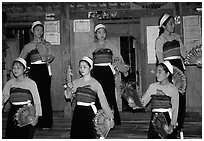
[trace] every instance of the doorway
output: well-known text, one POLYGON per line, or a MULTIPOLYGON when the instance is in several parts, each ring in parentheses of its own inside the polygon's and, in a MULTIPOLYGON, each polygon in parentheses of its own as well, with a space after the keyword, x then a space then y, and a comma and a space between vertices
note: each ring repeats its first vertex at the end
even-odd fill
MULTIPOLYGON (((125 78, 122 74, 121 77, 122 84, 123 83, 127 83, 132 85, 135 90, 137 86, 136 85, 137 81, 136 80, 136 72, 137 74, 136 65, 136 58, 135 43, 134 45, 135 38, 132 36, 121 36, 120 39, 120 51, 122 56, 125 63, 126 64, 130 66, 130 68, 128 72, 130 74, 126 77, 125 78)), ((132 108, 128 106, 128 104, 126 100, 122 97, 122 111, 132 111, 132 108)))

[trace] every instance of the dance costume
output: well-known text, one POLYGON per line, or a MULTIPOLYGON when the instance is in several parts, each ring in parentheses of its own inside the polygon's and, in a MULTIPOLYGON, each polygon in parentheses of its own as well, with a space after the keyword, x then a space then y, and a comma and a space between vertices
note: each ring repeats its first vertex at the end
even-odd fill
POLYGON ((112 120, 113 116, 111 110, 109 106, 102 88, 98 81, 93 78, 87 81, 85 81, 81 78, 73 81, 73 85, 74 87, 72 89, 75 94, 74 96, 76 100, 76 105, 74 109, 71 126, 70 138, 73 139, 95 139, 97 136, 93 121, 95 115, 99 109, 103 109, 112 120))
POLYGON ((9 111, 8 116, 6 128, 5 138, 12 139, 29 139, 33 138, 34 132, 34 126, 30 124, 25 126, 21 127, 18 126, 17 120, 15 120, 15 115, 19 109, 20 108, 21 108, 25 105, 31 104, 35 106, 36 110, 36 116, 41 116, 42 114, 41 104, 39 94, 38 92, 36 83, 32 80, 26 77, 23 81, 17 81, 15 77, 14 79, 8 81, 5 86, 3 90, 3 94, 4 104, 8 99, 11 106, 9 111))
MULTIPOLYGON (((162 113, 165 117, 169 126, 170 124, 176 127, 177 123, 178 108, 179 98, 178 90, 173 84, 169 83, 168 85, 162 85, 158 82, 155 83, 151 84, 146 92, 143 96, 142 98, 142 102, 145 106, 146 105, 150 102, 151 102, 151 106, 152 114, 151 118, 150 123, 148 134, 148 138, 161 138, 158 134, 153 126, 152 120, 153 120, 158 113, 162 113)), ((176 138, 172 136, 174 135, 169 134, 171 135, 168 135, 168 138, 176 138)))
POLYGON ((102 86, 106 97, 108 102, 111 109, 114 110, 114 119, 115 125, 121 125, 121 121, 119 112, 116 100, 115 91, 115 76, 114 76, 116 73, 112 64, 115 58, 118 58, 119 60, 123 60, 119 52, 116 48, 111 42, 106 40, 104 44, 102 45, 95 43, 88 53, 88 56, 93 57, 94 64, 93 71, 93 75, 92 75, 102 86))

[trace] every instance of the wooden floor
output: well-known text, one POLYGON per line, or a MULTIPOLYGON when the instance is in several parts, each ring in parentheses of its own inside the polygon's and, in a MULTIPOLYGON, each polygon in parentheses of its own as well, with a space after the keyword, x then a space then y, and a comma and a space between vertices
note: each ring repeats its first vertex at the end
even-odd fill
MULTIPOLYGON (((110 132, 107 138, 110 139, 145 139, 147 136, 148 126, 150 118, 150 113, 139 112, 135 112, 129 111, 131 112, 122 112, 120 113, 122 121, 122 125, 121 126, 117 126, 112 130, 110 132)), ((66 119, 63 117, 63 113, 57 112, 58 113, 54 113, 54 121, 52 129, 46 131, 38 130, 35 131, 34 139, 69 139, 70 125, 71 125, 70 120, 71 119, 66 119)), ((184 127, 184 138, 187 139, 202 139, 202 119, 201 117, 197 118, 191 117, 187 117, 184 127)), ((6 113, 3 113, 2 124, 2 136, 3 138, 5 133, 6 119, 6 113)))

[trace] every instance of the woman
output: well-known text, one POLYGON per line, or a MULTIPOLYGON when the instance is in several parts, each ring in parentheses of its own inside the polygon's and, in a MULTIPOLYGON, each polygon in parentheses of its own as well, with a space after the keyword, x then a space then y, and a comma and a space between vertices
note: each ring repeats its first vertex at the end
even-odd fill
MULTIPOLYGON (((166 60, 168 60, 172 65, 177 67, 179 69, 184 73, 185 67, 183 61, 183 60, 186 56, 186 51, 184 46, 181 40, 179 35, 175 33, 174 32, 175 25, 173 17, 167 14, 165 14, 160 18, 159 23, 160 29, 159 36, 156 40, 156 51, 157 63, 161 63, 166 60)), ((179 100, 180 98, 179 104, 178 123, 178 130, 181 130, 183 127, 185 115, 186 105, 186 96, 185 92, 179 92, 179 100)))
POLYGON ((90 71, 92 70, 93 66, 93 62, 90 58, 85 56, 79 62, 79 71, 82 77, 73 81, 73 83, 68 83, 68 87, 75 94, 74 96, 76 100, 76 105, 74 109, 71 126, 71 130, 70 137, 72 139, 95 139, 97 136, 94 126, 93 120, 97 111, 97 109, 101 109, 101 108, 105 111, 109 118, 111 124, 110 125, 112 129, 114 125, 113 119, 113 115, 105 97, 105 95, 101 86, 99 82, 93 78, 91 76, 90 71))
POLYGON ((157 118, 157 115, 161 114, 165 116, 168 125, 165 130, 167 130, 168 134, 167 138, 176 138, 175 129, 175 128, 177 124, 178 106, 179 102, 179 95, 178 90, 171 82, 171 80, 173 72, 173 67, 169 61, 163 61, 165 62, 159 64, 157 67, 156 73, 156 77, 158 82, 151 84, 144 95, 142 96, 142 100, 141 100, 144 106, 146 106, 150 101, 151 99, 151 105, 152 113, 148 134, 148 138, 161 138, 160 136, 153 125, 155 125, 154 124, 153 120, 157 118))
POLYGON ((27 68, 25 60, 21 58, 17 58, 14 62, 12 66, 12 72, 14 76, 14 78, 10 80, 6 83, 4 88, 2 97, 3 99, 3 105, 4 105, 8 102, 9 102, 11 106, 8 115, 6 129, 5 138, 10 139, 32 139, 34 134, 34 127, 37 123, 38 121, 38 117, 42 115, 41 104, 41 103, 36 83, 25 75, 26 69, 27 68), (34 115, 32 117, 31 123, 27 125, 23 126, 19 126, 21 125, 18 121, 17 115, 19 112, 17 111, 26 106, 34 106, 35 111, 36 111, 34 115))
POLYGON ((25 59, 30 60, 30 70, 29 77, 36 82, 39 91, 42 107, 42 114, 43 114, 39 119, 39 121, 35 128, 49 129, 52 127, 53 123, 53 118, 51 100, 50 92, 51 78, 51 74, 50 63, 54 60, 54 56, 52 55, 51 48, 51 44, 45 40, 43 38, 44 31, 44 27, 42 23, 39 21, 37 21, 32 24, 31 32, 32 31, 34 37, 32 41, 29 43, 25 45, 20 55, 20 57, 24 58, 25 59))
POLYGON ((108 102, 110 107, 114 112, 114 119, 115 125, 121 125, 121 121, 117 105, 115 93, 115 78, 116 71, 121 71, 126 77, 128 73, 128 68, 124 63, 122 56, 121 56, 119 51, 110 41, 106 39, 106 35, 107 33, 105 25, 101 24, 98 24, 95 28, 95 36, 97 40, 94 44, 92 48, 90 48, 88 52, 88 56, 93 58, 94 63, 93 72, 93 76, 102 86, 108 102))

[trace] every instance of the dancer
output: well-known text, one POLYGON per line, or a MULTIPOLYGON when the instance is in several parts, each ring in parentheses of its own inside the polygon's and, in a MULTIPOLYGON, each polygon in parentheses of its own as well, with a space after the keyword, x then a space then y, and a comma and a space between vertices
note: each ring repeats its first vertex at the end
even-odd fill
POLYGON ((42 115, 39 119, 38 123, 35 128, 40 128, 46 130, 51 128, 53 124, 53 119, 52 108, 50 91, 51 79, 51 69, 50 64, 54 59, 54 57, 51 51, 51 47, 52 47, 50 43, 43 39, 44 30, 44 26, 43 25, 40 21, 37 21, 32 24, 31 32, 32 31, 34 38, 30 43, 26 44, 21 52, 20 57, 21 57, 30 61, 29 66, 30 64, 30 70, 29 77, 36 82, 38 88, 42 106, 42 115))
POLYGON ((34 127, 37 123, 38 121, 38 117, 42 116, 41 103, 36 83, 32 80, 26 76, 25 72, 27 67, 26 62, 23 58, 17 58, 14 62, 12 66, 12 72, 14 76, 14 78, 10 80, 6 83, 2 94, 3 102, 3 106, 8 102, 11 104, 10 109, 8 114, 7 123, 6 127, 5 138, 10 139, 32 139, 34 134, 34 127), (32 117, 31 123, 27 125, 21 127, 19 124, 17 114, 21 114, 19 112, 21 108, 25 107, 28 106, 34 106, 33 111, 31 112, 35 113, 32 117))
POLYGON ((165 62, 159 64, 157 67, 156 73, 156 77, 158 82, 151 84, 144 95, 143 95, 141 100, 144 106, 146 106, 150 101, 151 103, 151 107, 152 113, 148 134, 148 138, 154 139, 157 138, 176 138, 176 134, 175 133, 177 124, 178 108, 179 100, 179 96, 178 89, 173 85, 171 81, 173 72, 173 67, 169 61, 163 61, 165 62), (161 130, 156 128, 161 125, 163 124, 161 122, 160 125, 156 125, 157 124, 156 120, 158 120, 159 116, 163 116, 165 117, 163 121, 167 120, 167 124, 163 129, 163 126, 161 130))
POLYGON ((87 53, 89 57, 93 58, 94 63, 93 72, 93 76, 102 86, 108 102, 110 107, 114 112, 114 119, 115 125, 121 125, 121 121, 116 100, 115 91, 115 78, 116 70, 120 71, 121 72, 126 76, 128 75, 128 68, 124 63, 123 59, 119 51, 110 41, 106 39, 106 35, 107 33, 105 25, 101 24, 98 24, 95 28, 95 35, 97 40, 94 44, 92 48, 89 49, 88 53, 87 53))
POLYGON ((102 88, 99 82, 91 76, 90 71, 92 70, 93 66, 93 62, 89 57, 85 56, 79 62, 79 71, 81 75, 81 78, 77 79, 74 80, 73 83, 68 83, 68 88, 74 93, 72 93, 76 100, 76 105, 74 109, 71 126, 70 138, 73 139, 93 139, 97 138, 97 134, 95 129, 94 126, 94 122, 93 122, 95 115, 99 109, 103 109, 108 116, 109 118, 110 124, 110 128, 113 128, 114 124, 113 118, 113 114, 109 106, 102 88))

